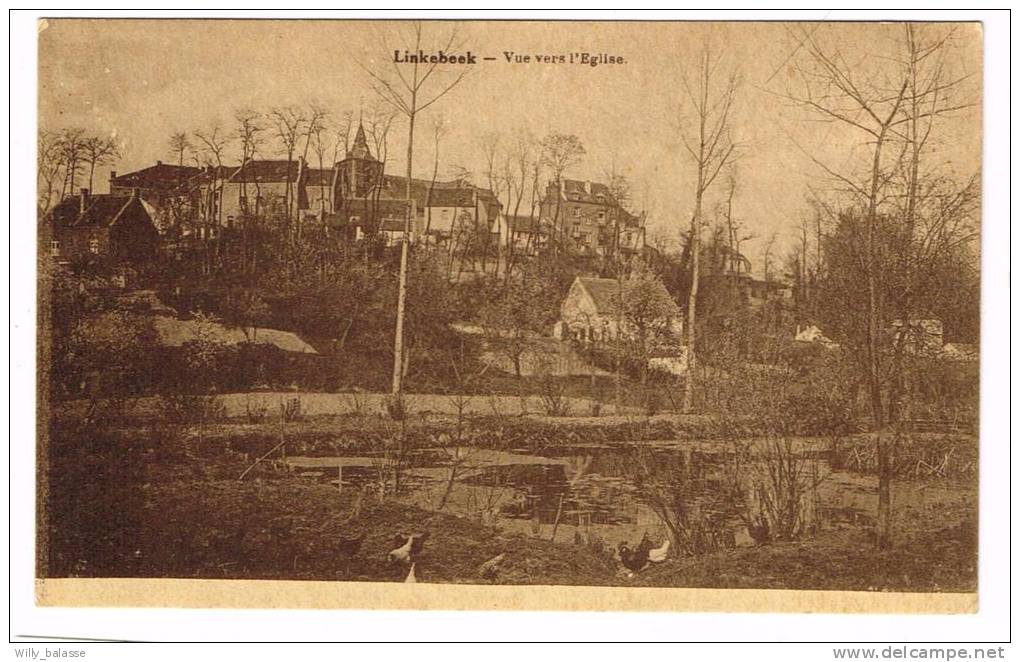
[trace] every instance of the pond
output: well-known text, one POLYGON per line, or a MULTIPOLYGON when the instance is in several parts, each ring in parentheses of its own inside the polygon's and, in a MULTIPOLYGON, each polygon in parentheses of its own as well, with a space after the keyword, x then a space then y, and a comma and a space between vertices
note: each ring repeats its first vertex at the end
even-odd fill
POLYGON ((665 540, 683 538, 690 552, 756 544, 762 533, 760 514, 768 509, 764 504, 786 498, 784 505, 772 505, 772 511, 790 510, 790 525, 804 532, 833 527, 870 525, 875 501, 873 481, 830 470, 827 453, 820 444, 798 443, 792 453, 773 455, 739 453, 712 443, 646 442, 627 446, 556 445, 540 452, 452 447, 409 452, 398 465, 393 457, 371 453, 334 457, 289 457, 287 463, 293 473, 337 486, 339 498, 353 498, 362 488, 383 491, 403 502, 464 517, 524 535, 615 549, 621 541, 634 545, 645 536, 657 544, 665 540), (796 496, 788 497, 795 482, 796 496))

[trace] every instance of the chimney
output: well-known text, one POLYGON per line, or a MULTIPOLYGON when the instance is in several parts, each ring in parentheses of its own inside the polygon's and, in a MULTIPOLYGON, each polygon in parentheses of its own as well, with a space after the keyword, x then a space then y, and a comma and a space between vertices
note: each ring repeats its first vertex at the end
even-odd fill
POLYGON ((117 175, 117 171, 113 170, 111 170, 109 174, 109 179, 111 180, 116 179, 117 175))
POLYGON ((156 163, 157 166, 159 166, 163 165, 163 162, 161 160, 157 160, 156 163))
POLYGON ((90 192, 88 188, 80 188, 80 213, 84 213, 89 206, 90 196, 90 192))

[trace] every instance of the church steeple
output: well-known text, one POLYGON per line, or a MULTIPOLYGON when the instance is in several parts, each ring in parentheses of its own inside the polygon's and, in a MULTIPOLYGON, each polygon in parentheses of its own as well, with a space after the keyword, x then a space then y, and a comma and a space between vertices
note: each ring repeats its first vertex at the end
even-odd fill
MULTIPOLYGON (((337 179, 336 200, 363 198, 368 194, 372 187, 383 181, 383 164, 373 156, 368 144, 363 124, 360 120, 354 141, 344 160, 337 164, 339 175, 337 179)), ((333 208, 340 208, 339 204, 333 208)))
POLYGON ((352 148, 346 154, 347 159, 376 160, 371 153, 367 141, 363 125, 360 121, 352 148))

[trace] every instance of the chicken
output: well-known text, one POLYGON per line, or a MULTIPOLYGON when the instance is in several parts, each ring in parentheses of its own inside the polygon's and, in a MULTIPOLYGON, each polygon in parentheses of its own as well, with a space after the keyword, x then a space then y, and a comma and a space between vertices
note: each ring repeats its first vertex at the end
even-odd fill
POLYGON ((506 553, 501 553, 496 556, 483 563, 479 568, 479 572, 484 579, 495 579, 498 575, 500 570, 500 566, 506 557, 506 553))
POLYGON ((428 532, 418 535, 398 535, 393 543, 398 546, 389 552, 388 558, 391 563, 395 562, 399 562, 407 564, 413 564, 422 551, 423 546, 429 535, 428 532))
POLYGON ((666 560, 670 545, 670 541, 668 539, 659 547, 648 551, 648 560, 653 563, 658 563, 666 560))
POLYGON ((632 550, 628 544, 623 542, 618 546, 621 563, 632 573, 639 572, 647 567, 650 563, 657 563, 665 561, 670 545, 668 538, 659 548, 653 548, 653 544, 646 534, 636 548, 632 550))
POLYGON ((621 542, 618 548, 621 563, 632 573, 639 572, 647 566, 649 562, 649 558, 648 549, 639 545, 636 550, 631 550, 628 544, 621 542))

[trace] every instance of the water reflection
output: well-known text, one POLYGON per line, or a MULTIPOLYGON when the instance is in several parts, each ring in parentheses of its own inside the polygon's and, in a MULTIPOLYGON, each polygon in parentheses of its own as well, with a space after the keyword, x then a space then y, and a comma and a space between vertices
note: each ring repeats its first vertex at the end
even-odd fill
MULTIPOLYGON (((774 465, 763 468, 761 460, 741 460, 738 450, 674 444, 646 444, 626 447, 557 446, 537 453, 451 447, 411 453, 400 470, 398 499, 430 510, 440 510, 512 531, 553 540, 613 548, 621 542, 634 542, 645 536, 658 543, 669 538, 680 555, 753 544, 780 528, 779 520, 761 515, 776 497, 759 486, 776 480, 774 465)), ((822 506, 818 487, 830 471, 822 453, 798 451, 794 465, 778 467, 804 483, 793 519, 785 525, 807 532, 824 525, 861 524, 865 517, 859 509, 841 504, 822 506)), ((382 454, 363 454, 356 456, 315 458, 293 457, 288 460, 293 470, 312 479, 328 481, 342 490, 365 485, 384 491, 393 468, 382 454)))

